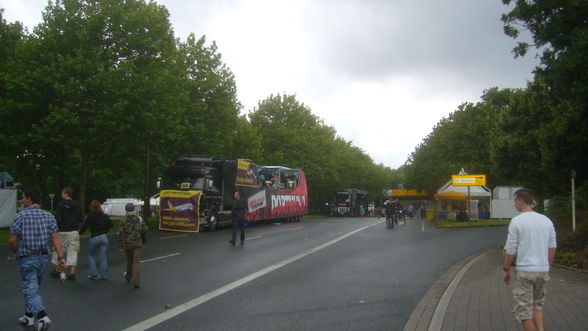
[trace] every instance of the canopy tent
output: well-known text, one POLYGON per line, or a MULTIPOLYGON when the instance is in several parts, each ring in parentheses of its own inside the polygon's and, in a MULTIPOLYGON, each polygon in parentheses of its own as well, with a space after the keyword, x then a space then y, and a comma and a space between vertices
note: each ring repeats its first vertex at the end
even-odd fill
POLYGON ((439 193, 434 195, 435 199, 458 200, 467 200, 468 196, 465 194, 459 192, 451 191, 446 191, 448 192, 439 193))
POLYGON ((9 188, 14 186, 14 180, 12 176, 6 172, 0 172, 0 188, 9 188))
MULTIPOLYGON (((469 209, 469 219, 476 220, 479 218, 479 210, 485 211, 487 208, 489 211, 490 202, 492 194, 491 190, 485 186, 456 186, 452 185, 452 180, 450 180, 439 188, 434 196, 437 201, 438 218, 444 218, 448 215, 456 210, 462 210, 469 209), (470 205, 467 207, 466 200, 470 199, 470 205)), ((459 174, 462 175, 466 175, 465 171, 462 169, 459 174)))
POLYGON ((448 192, 452 192, 461 194, 466 196, 467 200, 468 191, 468 187, 469 187, 469 194, 471 198, 483 198, 490 199, 492 195, 491 190, 485 186, 454 186, 450 179, 446 184, 442 186, 437 190, 437 194, 435 194, 435 197, 440 194, 444 194, 448 192))
POLYGON ((13 189, 0 189, 0 228, 7 227, 11 226, 14 218, 16 214, 17 198, 17 191, 13 189))
POLYGON ((428 200, 432 199, 431 195, 426 191, 422 191, 402 189, 393 189, 389 191, 386 191, 387 195, 396 198, 400 200, 428 200), (389 194, 387 193, 390 192, 389 194))

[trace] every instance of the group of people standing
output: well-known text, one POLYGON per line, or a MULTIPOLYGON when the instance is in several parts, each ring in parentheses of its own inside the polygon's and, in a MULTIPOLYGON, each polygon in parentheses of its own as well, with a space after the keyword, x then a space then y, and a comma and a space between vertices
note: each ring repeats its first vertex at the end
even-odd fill
POLYGON ((393 228, 395 224, 398 224, 398 218, 399 218, 398 214, 402 209, 402 205, 399 203, 397 198, 388 198, 384 203, 384 211, 386 223, 386 227, 389 228, 393 228))
MULTIPOLYGON (((80 249, 80 235, 90 229, 87 252, 89 280, 108 280, 107 250, 109 245, 108 234, 113 225, 109 216, 103 213, 100 202, 95 200, 90 203, 90 214, 84 218, 80 204, 72 198, 73 190, 69 187, 64 188, 61 193, 62 200, 57 206, 55 216, 40 208, 41 191, 37 186, 23 189, 21 200, 25 208, 17 214, 10 229, 9 248, 17 258, 25 304, 25 313, 17 320, 24 326, 36 326, 37 330, 47 330, 51 324, 39 292, 43 277, 46 271, 51 251, 50 241, 53 247, 51 262, 56 266, 50 273, 53 278, 72 281, 76 281, 77 262, 80 249)), ((137 213, 134 205, 130 203, 125 206, 126 216, 121 220, 118 231, 119 249, 125 252, 127 259, 125 278, 135 289, 140 287, 140 263, 143 247, 146 241, 147 225, 137 213)))

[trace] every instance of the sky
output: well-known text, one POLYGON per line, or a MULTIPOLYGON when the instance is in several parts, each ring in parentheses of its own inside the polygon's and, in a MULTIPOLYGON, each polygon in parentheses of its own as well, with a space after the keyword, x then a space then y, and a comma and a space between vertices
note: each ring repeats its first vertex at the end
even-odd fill
MULTIPOLYGON (((492 87, 509 88, 524 87, 533 77, 532 71, 539 61, 532 51, 523 58, 514 59, 511 51, 517 42, 504 34, 500 16, 510 10, 499 0, 418 0, 408 1, 374 0, 157 0, 170 12, 170 21, 176 37, 184 40, 192 32, 198 37, 205 35, 208 43, 215 41, 224 62, 235 75, 239 99, 245 113, 253 111, 260 101, 274 94, 293 94, 327 125, 334 126, 339 136, 365 151, 377 162, 392 168, 399 168, 439 121, 465 102, 478 102, 484 90, 492 87)), ((0 8, 5 8, 4 19, 9 22, 20 21, 31 31, 41 20, 47 0, 0 0, 0 8)))

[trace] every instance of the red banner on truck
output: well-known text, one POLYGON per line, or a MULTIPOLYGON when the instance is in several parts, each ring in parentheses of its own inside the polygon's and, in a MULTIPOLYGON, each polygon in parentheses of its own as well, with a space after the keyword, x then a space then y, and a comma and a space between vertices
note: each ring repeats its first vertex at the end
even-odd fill
POLYGON ((308 199, 306 181, 303 171, 293 170, 297 175, 297 183, 296 187, 291 189, 287 188, 281 188, 267 187, 263 188, 258 192, 252 195, 248 199, 248 212, 246 216, 249 221, 266 220, 295 217, 307 214, 308 210, 308 199))

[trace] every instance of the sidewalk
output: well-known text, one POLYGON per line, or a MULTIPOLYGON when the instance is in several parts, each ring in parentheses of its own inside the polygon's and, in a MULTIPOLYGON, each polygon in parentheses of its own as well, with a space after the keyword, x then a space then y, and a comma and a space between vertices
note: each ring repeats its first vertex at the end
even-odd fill
MULTIPOLYGON (((467 258, 453 266, 427 291, 407 321, 403 330, 523 330, 511 311, 513 282, 508 286, 502 282, 502 267, 503 261, 502 250, 492 249, 467 258)), ((551 280, 547 284, 547 296, 544 317, 546 330, 588 330, 588 275, 554 266, 550 273, 551 280)))

